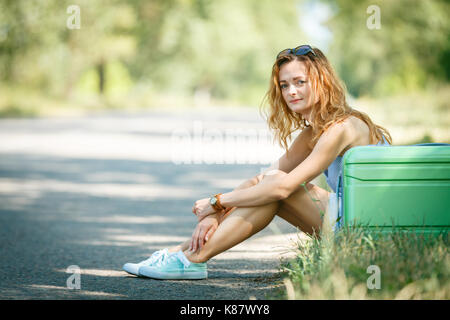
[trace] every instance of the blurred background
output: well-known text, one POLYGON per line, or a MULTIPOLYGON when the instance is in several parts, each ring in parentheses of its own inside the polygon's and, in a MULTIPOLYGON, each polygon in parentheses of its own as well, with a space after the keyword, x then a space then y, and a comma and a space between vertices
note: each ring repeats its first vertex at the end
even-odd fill
POLYGON ((267 89, 274 57, 282 49, 308 43, 323 50, 347 86, 350 104, 355 108, 367 112, 376 122, 390 130, 396 144, 423 142, 450 142, 450 85, 450 21, 448 17, 450 2, 445 0, 346 1, 342 0, 220 0, 69 0, 0 0, 0 117, 70 116, 109 110, 138 111, 160 108, 183 110, 201 107, 221 107, 258 108, 267 89), (370 29, 367 22, 374 13, 367 10, 372 4, 379 7, 380 29, 370 29), (79 12, 68 10, 71 5, 78 6, 79 12), (79 28, 69 27, 77 23, 79 28))
MULTIPOLYGON (((272 64, 278 51, 307 43, 320 48, 327 56, 347 87, 350 106, 369 114, 372 119, 389 130, 396 145, 426 142, 450 142, 450 19, 450 2, 442 0, 398 0, 380 1, 316 0, 0 0, 0 226, 0 298, 38 298, 231 299, 261 298, 284 284, 276 281, 280 257, 298 236, 298 230, 277 216, 266 228, 250 239, 212 259, 208 266, 212 272, 207 285, 131 280, 121 269, 124 263, 142 261, 156 250, 175 245, 191 237, 198 220, 191 211, 196 200, 227 192, 264 170, 284 152, 277 144, 271 143, 271 133, 258 111, 268 87, 272 64), (67 267, 74 265, 82 269, 82 290, 66 290, 67 267)), ((330 191, 322 174, 313 182, 330 191)))

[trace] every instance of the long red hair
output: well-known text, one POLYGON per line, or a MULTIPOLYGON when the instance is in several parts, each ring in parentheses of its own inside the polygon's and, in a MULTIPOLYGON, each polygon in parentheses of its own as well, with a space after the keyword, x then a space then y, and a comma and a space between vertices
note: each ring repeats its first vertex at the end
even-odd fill
POLYGON ((334 123, 343 121, 348 117, 352 115, 359 118, 369 126, 371 141, 381 141, 383 134, 387 141, 392 145, 392 138, 387 129, 373 123, 369 116, 363 112, 356 110, 349 106, 346 100, 346 88, 344 83, 340 80, 322 51, 314 47, 315 57, 311 52, 306 55, 298 55, 289 54, 280 56, 273 65, 269 88, 263 100, 262 107, 267 99, 269 103, 269 112, 265 115, 270 129, 275 131, 274 139, 288 152, 287 138, 291 139, 291 134, 298 129, 302 130, 310 125, 302 115, 291 110, 289 108, 284 100, 279 83, 279 73, 282 65, 295 60, 302 61, 305 65, 313 93, 315 97, 319 97, 318 101, 312 108, 311 115, 313 131, 312 140, 308 143, 311 149, 323 133, 334 123))

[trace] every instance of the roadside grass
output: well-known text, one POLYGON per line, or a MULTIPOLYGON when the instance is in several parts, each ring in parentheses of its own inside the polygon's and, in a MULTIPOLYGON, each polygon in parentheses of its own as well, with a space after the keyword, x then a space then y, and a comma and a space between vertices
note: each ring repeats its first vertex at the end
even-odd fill
POLYGON ((284 285, 269 298, 274 299, 411 299, 450 299, 450 264, 448 231, 443 231, 438 235, 429 235, 401 229, 394 227, 392 232, 384 233, 380 230, 370 230, 361 225, 344 227, 335 233, 331 229, 325 222, 320 237, 299 238, 294 244, 295 258, 281 261, 280 270, 284 285), (375 278, 377 271, 380 275, 378 285, 375 278))
MULTIPOLYGON (((318 236, 310 236, 298 233, 298 237, 287 250, 292 250, 294 258, 280 260, 280 276, 284 284, 273 291, 267 299, 289 299, 293 300, 322 299, 354 300, 367 299, 450 299, 450 263, 448 229, 444 229, 438 234, 428 234, 393 226, 391 231, 387 232, 380 228, 369 228, 360 224, 345 226, 334 233, 328 217, 328 212, 321 211, 324 223, 318 236), (379 271, 379 289, 376 288, 375 273, 374 268, 379 271)), ((330 191, 323 173, 312 182, 318 186, 330 191)))

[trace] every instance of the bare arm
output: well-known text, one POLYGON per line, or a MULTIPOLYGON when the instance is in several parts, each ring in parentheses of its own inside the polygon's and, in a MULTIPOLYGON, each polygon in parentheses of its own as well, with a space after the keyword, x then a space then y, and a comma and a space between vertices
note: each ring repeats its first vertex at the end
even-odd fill
POLYGON ((233 191, 238 190, 245 189, 251 187, 255 185, 259 182, 258 177, 260 175, 257 175, 245 181, 237 187, 233 189, 233 191))
MULTIPOLYGON (((203 246, 205 240, 213 234, 216 229, 222 215, 239 206, 243 206, 260 205, 264 203, 273 201, 270 196, 261 200, 260 194, 266 195, 271 195, 274 190, 274 186, 278 186, 281 180, 287 173, 291 171, 309 155, 311 151, 307 144, 311 138, 311 128, 306 128, 300 133, 291 146, 289 150, 289 157, 285 154, 262 173, 255 176, 243 182, 231 192, 222 195, 221 202, 227 209, 224 211, 211 214, 207 220, 200 221, 193 235, 190 249, 194 247, 194 250, 203 246)), ((274 199, 278 199, 279 195, 274 194, 274 199)))
POLYGON ((284 198, 286 198, 291 194, 301 187, 302 184, 311 181, 328 167, 345 148, 351 144, 355 137, 349 124, 343 123, 339 123, 333 125, 322 134, 309 156, 293 170, 282 178, 281 187, 285 189, 284 198))
POLYGON ((285 153, 274 163, 262 173, 248 180, 231 192, 221 195, 221 203, 226 207, 243 206, 241 207, 263 205, 283 198, 285 191, 280 185, 283 177, 294 169, 297 165, 305 160, 311 152, 308 143, 312 136, 312 130, 309 126, 301 132, 294 141, 289 149, 289 153, 285 153), (262 182, 264 177, 264 184, 262 182))
MULTIPOLYGON (((261 181, 258 179, 262 179, 262 175, 257 175, 247 180, 242 183, 237 187, 233 189, 233 191, 240 190, 244 189, 249 188, 259 183, 261 181), (261 176, 261 178, 258 177, 261 176)), ((225 211, 219 212, 216 213, 218 217, 220 217, 224 214, 235 208, 236 207, 227 207, 225 211)))
POLYGON ((339 123, 329 128, 319 139, 312 152, 292 170, 288 173, 276 169, 274 173, 269 179, 265 178, 262 182, 252 187, 246 189, 223 194, 221 198, 221 202, 225 207, 232 206, 255 206, 262 205, 286 198, 300 187, 303 183, 308 182, 325 170, 338 155, 352 142, 353 136, 350 132, 348 125, 344 123, 339 123))
POLYGON ((296 166, 307 158, 311 151, 307 144, 311 140, 312 131, 310 127, 303 130, 297 137, 294 141, 289 149, 289 153, 284 153, 281 157, 262 173, 255 176, 245 181, 240 185, 232 191, 238 190, 245 189, 253 186, 261 182, 265 175, 269 175, 274 172, 278 171, 282 171, 288 173, 292 171, 296 166))

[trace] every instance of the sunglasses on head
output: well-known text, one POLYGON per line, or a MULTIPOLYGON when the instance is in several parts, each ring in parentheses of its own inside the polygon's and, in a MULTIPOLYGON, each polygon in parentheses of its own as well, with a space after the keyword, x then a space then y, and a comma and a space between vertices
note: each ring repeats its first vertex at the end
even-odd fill
POLYGON ((283 50, 277 55, 277 59, 282 56, 285 55, 289 54, 300 55, 305 55, 309 53, 310 51, 315 57, 316 55, 314 51, 311 46, 307 45, 302 45, 292 49, 288 48, 283 50))

